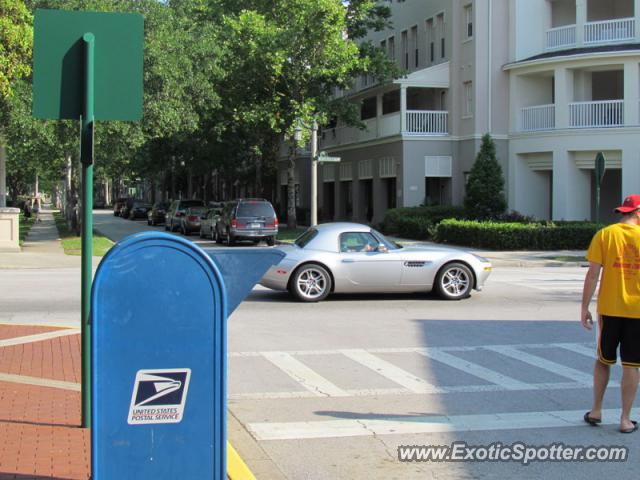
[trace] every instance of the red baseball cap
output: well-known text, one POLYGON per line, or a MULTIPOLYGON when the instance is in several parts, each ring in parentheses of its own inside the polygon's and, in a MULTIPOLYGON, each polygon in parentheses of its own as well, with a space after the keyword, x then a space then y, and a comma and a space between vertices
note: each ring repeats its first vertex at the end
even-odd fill
POLYGON ((634 211, 640 209, 640 195, 634 194, 626 197, 624 201, 622 206, 615 208, 615 211, 621 213, 629 213, 634 211))

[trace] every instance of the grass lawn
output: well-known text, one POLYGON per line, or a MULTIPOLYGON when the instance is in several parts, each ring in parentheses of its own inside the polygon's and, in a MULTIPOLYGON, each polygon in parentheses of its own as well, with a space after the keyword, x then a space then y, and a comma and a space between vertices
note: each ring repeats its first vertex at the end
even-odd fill
POLYGON ((35 221, 35 216, 32 215, 30 218, 26 218, 21 211, 19 218, 19 243, 21 247, 35 221))
MULTIPOLYGON (((61 238, 63 247, 65 254, 72 255, 81 255, 81 238, 68 229, 64 218, 60 212, 54 212, 53 216, 61 238)), ((104 256, 107 252, 114 244, 112 241, 105 237, 94 233, 93 240, 93 256, 104 256)))
POLYGON ((282 242, 291 243, 300 235, 305 231, 306 231, 307 227, 298 227, 294 229, 290 229, 285 227, 283 228, 279 228, 278 234, 277 236, 277 240, 282 242))

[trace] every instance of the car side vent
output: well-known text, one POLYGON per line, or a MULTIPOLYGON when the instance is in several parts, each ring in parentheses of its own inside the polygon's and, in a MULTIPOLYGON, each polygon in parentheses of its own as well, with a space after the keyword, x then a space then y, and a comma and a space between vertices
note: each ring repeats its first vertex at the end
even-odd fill
POLYGON ((426 263, 425 261, 407 261, 403 263, 405 267, 424 267, 426 263))

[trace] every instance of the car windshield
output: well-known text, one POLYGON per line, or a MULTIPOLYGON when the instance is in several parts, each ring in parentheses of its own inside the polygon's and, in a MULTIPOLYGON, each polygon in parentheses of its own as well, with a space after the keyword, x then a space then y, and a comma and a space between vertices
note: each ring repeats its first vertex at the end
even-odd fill
POLYGON ((206 212, 208 210, 204 207, 193 207, 189 209, 189 213, 194 214, 200 215, 206 212))
POLYGON ((295 240, 294 244, 300 248, 304 248, 318 233, 318 231, 314 228, 309 228, 301 235, 295 240))
POLYGON ((237 217, 241 218, 248 217, 274 217, 274 212, 273 208, 270 203, 266 202, 243 202, 239 204, 237 211, 237 217))
POLYGON ((397 250, 402 248, 403 247, 390 240, 385 237, 384 235, 377 231, 372 229, 371 231, 378 240, 388 248, 386 249, 393 250, 397 250))

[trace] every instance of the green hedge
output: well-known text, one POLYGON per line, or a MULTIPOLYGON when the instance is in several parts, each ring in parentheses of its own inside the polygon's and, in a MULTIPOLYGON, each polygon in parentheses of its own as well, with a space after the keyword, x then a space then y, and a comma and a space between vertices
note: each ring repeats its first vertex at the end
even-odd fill
POLYGON ((500 250, 545 250, 568 249, 587 249, 591 239, 601 226, 593 223, 567 222, 557 223, 549 222, 533 224, 484 222, 452 219, 448 219, 441 222, 437 227, 435 236, 439 242, 476 247, 500 250))
POLYGON ((425 240, 431 238, 435 232, 436 225, 446 218, 466 218, 464 208, 459 206, 423 206, 421 207, 408 207, 391 209, 386 212, 381 228, 384 233, 389 234, 398 235, 404 238, 420 239, 425 240))

